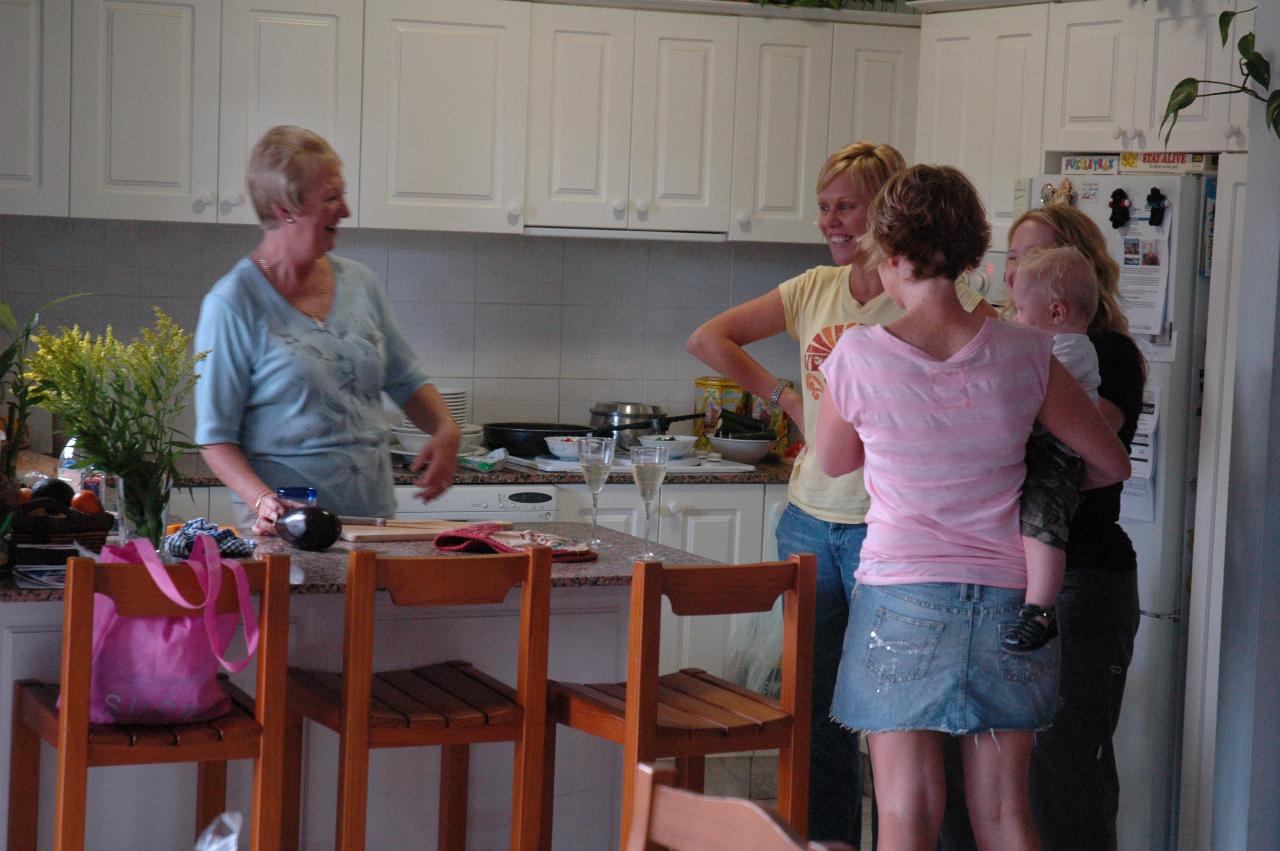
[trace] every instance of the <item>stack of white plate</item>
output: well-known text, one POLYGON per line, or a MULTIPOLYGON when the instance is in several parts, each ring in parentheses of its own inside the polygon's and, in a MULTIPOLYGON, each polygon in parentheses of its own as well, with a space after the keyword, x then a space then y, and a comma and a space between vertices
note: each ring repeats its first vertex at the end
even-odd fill
POLYGON ((468 390, 460 388, 439 387, 437 388, 456 423, 462 425, 470 423, 470 399, 468 390))

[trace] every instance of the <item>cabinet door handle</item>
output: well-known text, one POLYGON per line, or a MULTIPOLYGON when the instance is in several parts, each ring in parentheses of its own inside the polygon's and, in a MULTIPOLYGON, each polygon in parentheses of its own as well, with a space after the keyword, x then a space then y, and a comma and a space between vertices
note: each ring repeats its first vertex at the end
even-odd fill
POLYGON ((746 212, 739 212, 736 217, 737 223, 744 228, 750 224, 751 220, 750 214, 746 212))
POLYGON ((203 192, 196 199, 197 203, 207 208, 216 202, 213 194, 209 192, 203 192))
POLYGON ((675 502, 669 502, 665 507, 668 515, 674 517, 683 514, 685 509, 682 503, 675 502))
POLYGON ((236 207, 241 205, 246 201, 244 193, 240 192, 225 192, 223 198, 223 202, 230 207, 236 207))
POLYGON ((646 215, 649 210, 649 204, 647 199, 638 199, 635 204, 637 212, 641 215, 646 215))
POLYGON ((1115 125, 1112 132, 1112 138, 1124 142, 1127 138, 1127 131, 1119 125, 1115 125))
POLYGON ((1135 127, 1129 131, 1129 140, 1133 142, 1137 142, 1141 140, 1145 140, 1145 133, 1141 128, 1135 127))
POLYGON ((1229 141, 1234 137, 1242 135, 1240 125, 1232 123, 1227 126, 1224 132, 1224 138, 1229 141))
POLYGON ((618 215, 625 213, 627 204, 626 199, 618 198, 613 201, 612 206, 613 212, 618 215))
POLYGON ((522 205, 518 203, 512 203, 507 209, 507 215, 513 219, 518 219, 522 213, 522 205))

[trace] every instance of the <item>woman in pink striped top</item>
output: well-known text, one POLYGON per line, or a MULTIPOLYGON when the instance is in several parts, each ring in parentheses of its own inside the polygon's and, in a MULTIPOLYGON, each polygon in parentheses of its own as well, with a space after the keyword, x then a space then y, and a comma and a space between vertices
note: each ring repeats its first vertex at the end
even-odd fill
POLYGON ((970 816, 978 843, 983 848, 1039 849, 1027 799, 1028 764, 1034 731, 1049 724, 1056 706, 1058 641, 1030 653, 1012 653, 1001 645, 1002 635, 1014 624, 1027 585, 1018 514, 1026 442, 1035 419, 1085 460, 1085 488, 1127 478, 1129 466, 1125 449, 1073 378, 1051 356, 1051 337, 1033 329, 968 313, 957 298, 953 280, 980 260, 991 238, 982 204, 968 179, 951 167, 916 166, 891 178, 869 208, 866 245, 889 295, 907 314, 887 326, 848 329, 822 368, 828 388, 819 408, 816 443, 824 473, 835 476, 862 467, 871 505, 832 711, 839 723, 868 731, 880 817, 880 849, 934 847, 946 797, 941 754, 947 735, 967 736, 963 749, 970 816))

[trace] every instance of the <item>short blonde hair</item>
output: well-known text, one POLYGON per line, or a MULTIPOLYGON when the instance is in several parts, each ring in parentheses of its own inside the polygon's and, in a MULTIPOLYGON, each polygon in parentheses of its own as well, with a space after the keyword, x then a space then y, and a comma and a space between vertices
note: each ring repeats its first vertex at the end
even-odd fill
POLYGON ((821 192, 833 181, 842 175, 847 174, 852 184, 870 201, 893 175, 906 169, 907 165, 901 153, 890 145, 859 140, 845 146, 831 155, 821 168, 817 183, 817 191, 821 192))
POLYGON ((1024 254, 1019 259, 1016 279, 1024 286, 1044 292, 1050 299, 1064 304, 1087 325, 1091 322, 1098 308, 1098 284, 1092 263, 1075 247, 1066 245, 1056 247, 1038 248, 1024 254))
POLYGON ((327 170, 341 171, 341 160, 324 138, 310 130, 292 125, 278 125, 267 130, 251 151, 246 177, 250 196, 263 229, 270 230, 280 225, 274 213, 277 205, 296 215, 303 207, 302 191, 318 173, 327 170))
POLYGON ((1128 323, 1119 302, 1118 280, 1119 276, 1119 264, 1110 256, 1104 236, 1094 221, 1086 214, 1075 208, 1060 204, 1051 204, 1026 212, 1014 221, 1008 232, 1010 242, 1019 227, 1025 222, 1032 221, 1042 224, 1054 234, 1054 245, 1075 247, 1088 259, 1093 268, 1098 291, 1098 302, 1090 327, 1090 331, 1109 330, 1128 335, 1128 323))

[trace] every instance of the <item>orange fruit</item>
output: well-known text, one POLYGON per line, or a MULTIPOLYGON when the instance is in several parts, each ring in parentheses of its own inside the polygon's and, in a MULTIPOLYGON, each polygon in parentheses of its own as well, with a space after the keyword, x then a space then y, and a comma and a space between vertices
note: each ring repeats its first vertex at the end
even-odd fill
POLYGON ((19 493, 19 503, 22 504, 29 502, 32 498, 32 490, 28 487, 21 487, 19 493))
POLYGON ((71 502, 71 507, 76 510, 86 514, 94 514, 103 512, 103 507, 99 499, 96 494, 89 490, 80 490, 73 498, 71 502))

